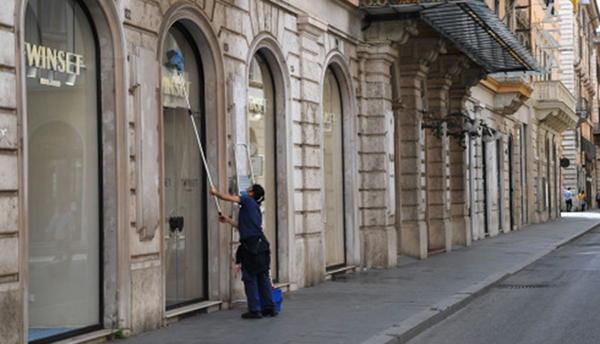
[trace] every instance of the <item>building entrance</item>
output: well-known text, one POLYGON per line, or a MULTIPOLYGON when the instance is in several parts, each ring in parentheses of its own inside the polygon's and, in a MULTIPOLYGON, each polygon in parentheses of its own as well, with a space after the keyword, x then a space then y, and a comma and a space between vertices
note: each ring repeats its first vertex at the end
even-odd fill
POLYGON ((333 72, 328 68, 325 77, 323 91, 323 138, 324 164, 323 168, 325 185, 325 248, 326 268, 331 269, 346 264, 345 225, 344 217, 345 213, 344 194, 344 176, 342 102, 339 84, 333 72))
POLYGON ((199 130, 202 142, 204 138, 204 125, 202 109, 203 89, 201 73, 202 69, 198 52, 191 40, 188 32, 182 26, 176 25, 169 31, 164 44, 162 79, 163 108, 164 188, 164 240, 166 279, 166 309, 174 308, 207 298, 207 266, 206 177, 204 172, 199 148, 188 111, 184 88, 188 94, 193 118, 199 130), (185 60, 183 77, 179 76, 176 69, 168 62, 176 50, 180 50, 185 60))

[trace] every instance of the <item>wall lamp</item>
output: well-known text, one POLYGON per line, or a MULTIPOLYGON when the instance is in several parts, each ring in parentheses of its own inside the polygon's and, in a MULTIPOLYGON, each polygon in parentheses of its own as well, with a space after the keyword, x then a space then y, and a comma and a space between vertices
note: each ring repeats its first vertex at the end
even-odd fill
POLYGON ((445 135, 459 138, 458 144, 464 149, 466 148, 465 138, 467 134, 470 138, 481 137, 486 142, 490 142, 498 139, 502 136, 501 132, 491 128, 484 122, 480 119, 474 119, 461 112, 451 113, 441 118, 434 118, 432 113, 424 112, 421 127, 423 129, 429 129, 433 131, 434 134, 438 139, 445 135))

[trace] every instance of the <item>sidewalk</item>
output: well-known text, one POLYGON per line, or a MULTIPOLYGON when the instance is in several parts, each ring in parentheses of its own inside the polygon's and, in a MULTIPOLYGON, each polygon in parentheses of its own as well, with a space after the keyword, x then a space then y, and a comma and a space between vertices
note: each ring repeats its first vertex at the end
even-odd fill
POLYGON ((460 247, 451 252, 433 256, 423 260, 413 260, 402 256, 399 268, 366 271, 347 275, 338 280, 284 294, 281 313, 278 317, 255 320, 240 319, 244 306, 203 315, 179 322, 165 328, 120 341, 124 344, 192 344, 243 343, 247 344, 320 343, 373 344, 402 343, 456 311, 508 275, 519 271, 559 247, 579 237, 600 224, 600 213, 595 209, 584 213, 564 213, 561 219, 548 223, 527 226, 522 230, 475 242, 471 247, 465 248, 460 247))

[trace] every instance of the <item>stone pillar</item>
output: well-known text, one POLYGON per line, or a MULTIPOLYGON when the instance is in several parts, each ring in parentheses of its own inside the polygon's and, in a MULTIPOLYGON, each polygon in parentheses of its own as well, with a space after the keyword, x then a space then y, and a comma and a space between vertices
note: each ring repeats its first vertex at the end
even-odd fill
MULTIPOLYGON (((448 196, 449 179, 448 152, 448 137, 442 132, 437 132, 433 130, 425 130, 427 153, 426 151, 427 174, 427 211, 428 233, 428 251, 435 251, 443 250, 450 251, 452 246, 452 233, 448 207, 450 200, 448 196)), ((444 117, 447 113, 448 91, 452 81, 444 76, 436 79, 429 78, 428 83, 428 100, 429 112, 433 118, 438 120, 444 117)))
POLYGON ((438 39, 413 39, 400 49, 401 96, 404 106, 400 118, 400 127, 402 169, 396 172, 401 175, 402 185, 402 193, 401 198, 402 210, 401 253, 419 258, 426 258, 428 246, 427 217, 427 196, 425 134, 421 127, 424 109, 423 98, 426 93, 426 81, 429 70, 429 64, 436 60, 440 54, 446 53, 444 42, 438 39))
MULTIPOLYGON (((451 200, 450 213, 450 218, 452 229, 452 242, 462 246, 470 246, 473 240, 472 233, 473 225, 471 215, 474 208, 475 173, 473 147, 470 136, 463 137, 450 137, 448 149, 450 164, 450 196, 451 200)), ((471 68, 463 57, 456 61, 460 71, 454 74, 452 87, 449 91, 450 99, 450 112, 460 112, 467 115, 466 101, 471 94, 470 90, 485 75, 481 69, 471 68)))
POLYGON ((426 205, 423 176, 425 172, 423 161, 423 147, 424 143, 423 132, 421 128, 422 112, 421 92, 422 82, 426 76, 428 68, 422 64, 408 65, 401 64, 401 92, 404 108, 400 117, 400 127, 401 149, 399 153, 402 164, 401 170, 396 172, 401 175, 402 185, 402 192, 401 196, 402 210, 401 253, 419 258, 427 258, 427 227, 425 215, 426 205))
MULTIPOLYGON (((297 195, 302 201, 297 203, 296 232, 296 256, 299 288, 321 283, 325 280, 324 269, 324 228, 322 188, 323 188, 322 151, 322 143, 321 136, 317 135, 314 139, 318 142, 307 143, 303 141, 295 142, 295 149, 301 157, 301 165, 297 166, 295 174, 300 178, 296 180, 297 195)), ((299 37, 298 41, 300 54, 299 99, 300 117, 298 125, 301 132, 320 132, 322 118, 319 109, 321 102, 321 79, 323 66, 319 66, 317 62, 322 61, 323 51, 323 35, 327 28, 327 24, 307 15, 303 15, 298 18, 297 25, 299 37)))
POLYGON ((357 48, 360 61, 361 71, 364 78, 362 94, 362 108, 364 113, 359 115, 360 159, 361 183, 360 187, 361 193, 361 236, 362 266, 369 268, 373 267, 384 268, 395 266, 397 261, 396 232, 394 224, 394 217, 390 215, 389 192, 393 190, 388 173, 389 157, 394 147, 388 147, 387 140, 388 129, 386 116, 391 116, 391 83, 390 68, 396 56, 395 50, 388 45, 362 45, 357 48))
POLYGON ((155 52, 149 47, 137 45, 130 52, 129 66, 130 72, 129 101, 131 111, 128 116, 131 135, 129 168, 130 174, 136 178, 130 181, 129 236, 129 248, 131 273, 130 326, 133 333, 140 333, 159 328, 162 324, 164 313, 164 284, 160 251, 162 236, 158 230, 160 209, 158 189, 154 186, 161 167, 157 165, 160 146, 158 127, 159 116, 156 109, 160 107, 157 95, 159 87, 158 63, 155 52))
POLYGON ((17 39, 15 35, 15 1, 6 1, 0 4, 0 40, 4 48, 0 54, 0 82, 3 86, 3 90, 0 94, 0 249, 0 304, 2 308, 0 315, 0 338, 2 343, 23 343, 26 326, 24 322, 26 316, 25 309, 27 302, 23 300, 27 273, 27 264, 22 264, 27 245, 27 240, 24 224, 20 219, 25 219, 23 199, 24 201, 23 187, 20 176, 24 174, 22 152, 19 146, 19 140, 22 136, 23 118, 18 118, 18 104, 17 99, 22 99, 20 90, 24 88, 17 81, 22 78, 17 77, 17 61, 14 52, 23 50, 15 46, 17 39))

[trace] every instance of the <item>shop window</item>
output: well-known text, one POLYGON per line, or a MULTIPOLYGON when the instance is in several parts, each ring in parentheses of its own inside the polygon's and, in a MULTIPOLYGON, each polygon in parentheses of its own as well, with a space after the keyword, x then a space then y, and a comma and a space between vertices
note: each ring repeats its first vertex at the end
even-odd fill
POLYGON ((72 0, 29 0, 26 11, 24 52, 25 56, 28 142, 28 257, 29 267, 27 304, 28 306, 29 342, 50 340, 99 327, 102 320, 101 307, 101 206, 101 180, 98 91, 96 39, 84 8, 72 0))

